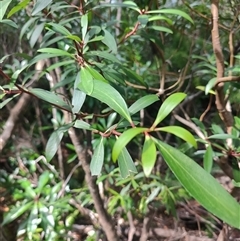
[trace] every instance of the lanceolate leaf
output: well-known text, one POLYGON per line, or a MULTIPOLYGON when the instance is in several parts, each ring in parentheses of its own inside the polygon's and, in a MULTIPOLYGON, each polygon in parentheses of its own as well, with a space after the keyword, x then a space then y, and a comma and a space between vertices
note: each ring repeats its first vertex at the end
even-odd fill
POLYGON ((93 91, 94 85, 93 78, 91 74, 88 70, 87 68, 83 67, 81 67, 80 73, 80 77, 81 81, 80 82, 80 86, 81 84, 84 90, 85 93, 86 91, 86 94, 91 95, 91 94, 93 91))
POLYGON ((155 164, 157 154, 156 152, 156 148, 155 143, 151 137, 147 134, 145 137, 145 141, 143 146, 142 157, 142 162, 143 170, 146 176, 148 176, 150 175, 153 168, 155 164))
POLYGON ((186 94, 184 93, 175 93, 171 95, 164 101, 159 110, 156 118, 153 124, 151 129, 154 129, 165 117, 169 115, 174 108, 186 97, 186 94))
POLYGON ((101 138, 100 142, 99 143, 94 151, 90 165, 91 174, 94 175, 99 175, 101 172, 103 164, 104 158, 104 143, 103 145, 104 138, 101 138))
MULTIPOLYGON (((106 104, 123 117, 127 119, 130 123, 132 122, 130 114, 127 107, 126 103, 122 97, 116 89, 115 89, 110 85, 101 81, 95 80, 93 80, 93 85, 94 87, 92 93, 89 95, 91 96, 106 104)), ((89 91, 85 89, 85 87, 81 82, 79 86, 80 89, 86 93, 89 91)))
POLYGON ((53 0, 37 0, 36 4, 34 6, 32 11, 32 15, 35 15, 41 11, 49 5, 52 1, 53 0))
POLYGON ((49 91, 43 89, 35 88, 34 88, 27 91, 31 92, 30 93, 39 98, 49 103, 55 105, 53 106, 57 106, 61 107, 66 110, 71 111, 71 107, 64 101, 63 100, 62 98, 55 94, 49 91))
POLYGON ((214 177, 207 172, 194 161, 187 156, 176 149, 167 144, 155 139, 158 148, 161 154, 168 165, 175 175, 185 188, 201 205, 228 224, 236 228, 240 228, 240 221, 239 214, 240 206, 236 200, 218 183, 214 177))
POLYGON ((126 131, 118 138, 113 147, 112 152, 112 158, 114 162, 116 161, 123 148, 137 135, 141 133, 142 133, 148 129, 146 128, 133 128, 126 131))
POLYGON ((49 162, 51 160, 56 153, 61 141, 63 137, 63 133, 65 132, 57 130, 53 132, 50 137, 47 143, 46 148, 46 158, 49 162))
POLYGON ((13 221, 20 216, 25 212, 32 208, 33 204, 33 201, 31 201, 23 204, 19 207, 15 207, 10 210, 4 218, 3 223, 2 221, 2 225, 8 224, 9 223, 13 221))
POLYGON ((205 154, 204 155, 203 165, 205 170, 209 173, 211 172, 213 163, 213 151, 211 145, 209 145, 206 150, 205 154))
POLYGON ((86 14, 82 16, 81 19, 82 34, 82 40, 84 40, 87 32, 88 24, 88 14, 86 14))
POLYGON ((181 127, 177 126, 169 126, 165 127, 157 128, 154 130, 158 131, 162 131, 170 133, 175 135, 176 136, 177 136, 189 143, 195 147, 197 147, 197 144, 195 139, 191 133, 185 129, 181 127))
POLYGON ((7 9, 12 0, 2 0, 4 1, 0 1, 0 22, 3 18, 3 16, 4 16, 7 9))
POLYGON ((119 164, 120 171, 122 178, 125 178, 129 176, 133 173, 137 173, 137 171, 132 159, 126 148, 123 148, 118 158, 118 166, 119 164))
POLYGON ((181 16, 186 19, 190 21, 192 24, 193 22, 193 21, 191 17, 186 13, 180 10, 176 9, 158 9, 160 10, 155 10, 147 11, 147 14, 156 13, 162 14, 164 13, 168 14, 172 14, 176 15, 181 16))
POLYGON ((55 48, 41 48, 43 49, 39 49, 38 52, 46 53, 50 54, 54 54, 55 56, 55 54, 59 56, 68 56, 72 57, 72 54, 68 53, 67 51, 55 48))
POLYGON ((147 95, 143 97, 142 97, 139 99, 133 104, 129 107, 129 111, 131 115, 132 115, 145 108, 148 106, 149 106, 160 99, 157 97, 159 96, 151 94, 153 95, 147 95))

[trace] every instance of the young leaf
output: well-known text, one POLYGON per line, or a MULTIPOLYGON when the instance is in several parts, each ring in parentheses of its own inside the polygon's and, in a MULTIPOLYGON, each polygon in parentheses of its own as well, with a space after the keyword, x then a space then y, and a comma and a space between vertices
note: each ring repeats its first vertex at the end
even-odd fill
POLYGON ((150 175, 153 168, 155 164, 157 154, 156 152, 156 148, 155 143, 149 135, 147 134, 145 137, 145 141, 143 146, 142 157, 142 164, 144 173, 147 177, 150 175))
POLYGON ((205 170, 209 173, 211 172, 213 164, 213 151, 211 145, 209 145, 206 150, 205 154, 204 155, 203 165, 205 170))
POLYGON ((209 211, 225 222, 234 227, 240 228, 240 223, 239 214, 240 206, 236 200, 219 184, 213 176, 208 173, 200 166, 193 160, 178 150, 167 144, 155 139, 156 145, 164 159, 170 168, 181 183, 190 194, 204 207, 209 211))
POLYGON ((48 182, 50 178, 50 172, 48 171, 44 171, 40 176, 38 182, 38 187, 36 189, 36 193, 40 194, 42 190, 48 182))
MULTIPOLYGON (((14 7, 11 9, 7 16, 7 18, 11 17, 12 15, 19 11, 23 9, 27 6, 30 1, 31 0, 23 0, 23 1, 19 3, 14 7)), ((1 6, 0 8, 1 10, 1 6)))
POLYGON ((49 5, 52 1, 53 0, 37 0, 37 1, 33 8, 32 13, 33 16, 37 14, 49 5))
POLYGON ((132 174, 130 173, 137 173, 137 170, 131 157, 126 148, 123 148, 118 158, 118 164, 120 169, 120 173, 122 178, 126 178, 132 174))
POLYGON ((154 129, 166 116, 170 114, 173 109, 186 97, 186 94, 184 93, 175 93, 171 95, 164 101, 159 110, 156 118, 151 128, 152 129, 154 129))
POLYGON ((104 143, 103 145, 104 138, 101 138, 100 142, 99 143, 94 151, 90 165, 90 170, 93 176, 94 175, 99 175, 101 172, 103 164, 104 158, 104 143))
POLYGON ((145 108, 148 106, 149 106, 155 102, 159 100, 158 96, 153 94, 151 95, 147 95, 143 97, 142 97, 139 99, 129 107, 129 111, 131 115, 132 115, 145 108))
POLYGON ((132 128, 128 130, 123 133, 122 134, 117 140, 114 145, 112 151, 112 158, 114 162, 116 161, 123 148, 137 135, 141 133, 142 133, 148 129, 146 128, 141 128, 137 127, 139 128, 132 128))
POLYGON ((58 106, 66 110, 71 111, 71 107, 61 98, 57 95, 56 94, 46 90, 37 88, 34 88, 27 91, 31 92, 30 93, 39 98, 49 103, 54 105, 54 106, 58 107, 58 106))
POLYGON ((209 81, 205 88, 205 94, 207 95, 214 86, 216 82, 216 77, 215 77, 210 80, 209 81))
MULTIPOLYGON (((110 85, 101 81, 95 80, 93 80, 93 85, 94 87, 92 93, 89 95, 101 101, 106 104, 123 117, 127 119, 130 123, 132 122, 130 114, 127 107, 126 103, 122 97, 116 89, 115 89, 110 85)), ((87 94, 87 91, 81 81, 78 87, 87 94)))
POLYGON ((170 133, 175 135, 189 143, 196 148, 197 146, 196 140, 195 139, 191 133, 187 130, 181 127, 177 126, 169 126, 165 127, 158 128, 154 129, 157 131, 162 131, 170 133))

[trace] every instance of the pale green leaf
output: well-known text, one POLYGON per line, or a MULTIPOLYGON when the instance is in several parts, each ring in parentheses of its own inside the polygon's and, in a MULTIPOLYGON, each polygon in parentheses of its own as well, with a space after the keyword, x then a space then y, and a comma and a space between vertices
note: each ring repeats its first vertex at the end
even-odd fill
POLYGON ((204 169, 209 173, 211 172, 213 164, 213 151, 211 145, 209 145, 206 150, 205 155, 204 153, 203 165, 204 169))
POLYGON ((180 93, 175 93, 171 95, 164 101, 159 110, 156 118, 151 128, 153 129, 165 118, 169 115, 172 111, 186 96, 186 95, 187 94, 183 93, 178 92, 180 93))
POLYGON ((45 8, 50 4, 51 4, 52 0, 37 0, 33 8, 32 13, 33 16, 37 14, 45 8))
POLYGON ((116 52, 117 54, 117 45, 115 39, 111 33, 105 29, 103 29, 104 33, 104 38, 101 40, 103 44, 104 43, 111 51, 111 52, 115 54, 116 52))
POLYGON ((112 151, 112 158, 114 162, 116 161, 123 148, 137 135, 144 132, 144 131, 149 130, 146 128, 142 128, 136 127, 138 128, 132 128, 128 130, 121 134, 121 135, 117 140, 114 145, 112 151))
POLYGON ((92 130, 92 129, 90 125, 90 124, 82 120, 76 120, 75 124, 74 125, 75 128, 83 129, 88 130, 92 130))
POLYGON ((143 147, 141 159, 142 161, 142 165, 144 173, 147 177, 150 175, 155 164, 157 155, 155 143, 149 135, 147 134, 145 137, 145 141, 143 147))
POLYGON ((81 21, 82 33, 82 39, 85 40, 86 32, 87 34, 88 22, 88 14, 87 13, 85 14, 81 17, 81 21))
POLYGON ((41 48, 43 49, 39 49, 38 52, 46 53, 51 54, 53 54, 57 56, 68 56, 72 57, 73 55, 64 50, 59 49, 55 48, 41 48))
POLYGON ((7 19, 4 19, 0 21, 0 23, 6 24, 17 29, 18 27, 16 23, 11 20, 7 19))
POLYGON ((104 138, 101 138, 100 142, 99 143, 95 149, 93 153, 92 159, 90 165, 90 170, 92 175, 99 175, 101 172, 103 164, 104 158, 104 142, 103 144, 104 138))
POLYGON ((145 108, 149 106, 155 102, 159 100, 158 96, 153 94, 149 95, 144 96, 139 99, 129 107, 129 111, 131 115, 132 115, 145 108))
POLYGON ((216 81, 216 77, 215 77, 210 80, 209 81, 205 88, 205 94, 207 95, 210 91, 215 85, 216 81))
POLYGON ((189 143, 196 148, 197 146, 196 140, 195 139, 193 135, 187 130, 181 127, 177 126, 167 126, 165 127, 157 128, 154 130, 158 131, 162 131, 170 133, 175 135, 176 136, 177 136, 185 141, 189 143))
POLYGON ((94 87, 93 77, 86 67, 81 67, 80 74, 80 80, 81 80, 78 86, 78 88, 81 88, 82 85, 82 89, 83 87, 85 93, 89 95, 91 95, 93 91, 94 87))
POLYGON ((193 21, 191 17, 186 13, 180 10, 176 9, 158 9, 160 10, 155 10, 147 11, 148 14, 157 13, 162 14, 166 13, 164 14, 171 14, 175 15, 180 16, 186 19, 192 23, 193 23, 193 21))
POLYGON ((37 88, 32 88, 34 89, 29 89, 28 92, 37 97, 57 107, 59 107, 66 110, 71 111, 71 107, 60 97, 54 93, 51 92, 43 89, 37 88))
POLYGON ((0 2, 0 22, 2 20, 5 14, 8 7, 12 0, 3 0, 1 1, 0 2))
POLYGON ((137 170, 131 157, 129 153, 126 148, 123 148, 119 156, 118 157, 118 163, 120 171, 120 172, 122 178, 126 178, 132 174, 133 173, 137 173, 137 170))

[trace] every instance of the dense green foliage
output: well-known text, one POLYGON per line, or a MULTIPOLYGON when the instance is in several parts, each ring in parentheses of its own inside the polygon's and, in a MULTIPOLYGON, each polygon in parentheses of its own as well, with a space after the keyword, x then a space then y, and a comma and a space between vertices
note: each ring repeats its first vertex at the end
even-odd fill
POLYGON ((238 104, 239 84, 238 45, 234 48, 234 36, 238 34, 239 19, 235 17, 238 10, 234 3, 226 5, 225 1, 209 3, 184 1, 178 4, 173 1, 113 1, 109 2, 91 1, 39 1, 26 1, 2 0, 0 4, 0 32, 3 44, 0 48, 0 106, 1 110, 0 161, 3 165, 0 171, 0 191, 6 199, 6 211, 2 217, 2 230, 5 237, 10 235, 8 225, 15 222, 17 237, 27 240, 75 240, 72 235, 75 226, 82 217, 92 224, 94 232, 86 234, 85 240, 97 240, 106 235, 108 240, 118 240, 113 217, 117 215, 129 221, 129 213, 140 220, 149 215, 153 209, 163 206, 166 212, 176 216, 176 202, 193 198, 219 219, 232 227, 240 229, 239 204, 219 183, 214 176, 222 169, 230 178, 237 189, 240 182, 239 159, 239 134, 240 124, 238 104), (221 13, 218 24, 215 18, 217 12, 221 13), (101 227, 105 234, 96 232, 101 227), (218 30, 222 47, 218 43, 218 30))

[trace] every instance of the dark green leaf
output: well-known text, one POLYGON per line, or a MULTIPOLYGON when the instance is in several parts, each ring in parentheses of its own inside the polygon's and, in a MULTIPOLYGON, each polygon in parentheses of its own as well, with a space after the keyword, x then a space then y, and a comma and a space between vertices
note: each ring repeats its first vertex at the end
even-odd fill
POLYGON ((155 140, 158 148, 161 154, 168 165, 178 179, 186 189, 200 204, 219 218, 233 227, 240 228, 240 223, 239 214, 240 206, 236 200, 224 189, 214 177, 207 172, 194 161, 184 154, 169 145, 158 140, 155 140))
POLYGON ((94 151, 90 165, 91 174, 94 175, 99 175, 101 172, 103 164, 104 158, 104 143, 103 145, 104 138, 101 138, 100 142, 99 143, 95 149, 94 151))
POLYGON ((112 151, 112 158, 114 162, 116 161, 123 148, 137 135, 141 133, 142 133, 148 129, 146 128, 141 128, 137 127, 139 128, 133 128, 128 130, 123 133, 122 134, 117 140, 114 145, 112 151))

